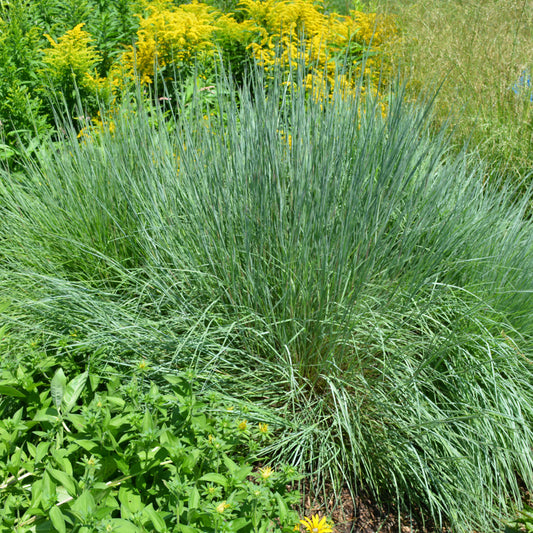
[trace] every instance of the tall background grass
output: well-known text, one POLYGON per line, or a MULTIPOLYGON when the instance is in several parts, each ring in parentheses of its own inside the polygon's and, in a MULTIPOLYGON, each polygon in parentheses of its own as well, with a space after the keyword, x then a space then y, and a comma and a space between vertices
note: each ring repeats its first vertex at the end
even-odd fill
POLYGON ((529 0, 488 0, 481 2, 473 0, 375 0, 351 2, 331 0, 325 3, 330 10, 347 13, 350 9, 384 12, 394 16, 401 36, 400 40, 394 42, 394 54, 398 67, 410 80, 409 92, 412 97, 427 90, 428 86, 439 88, 435 108, 435 121, 437 128, 447 121, 454 128, 454 144, 459 147, 467 141, 479 151, 489 166, 492 179, 523 186, 522 191, 529 186, 533 165, 533 2, 529 0))

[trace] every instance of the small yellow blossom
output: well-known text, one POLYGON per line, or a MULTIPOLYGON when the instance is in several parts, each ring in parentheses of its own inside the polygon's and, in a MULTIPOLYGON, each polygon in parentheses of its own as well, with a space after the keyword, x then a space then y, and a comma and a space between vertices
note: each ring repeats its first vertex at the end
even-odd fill
POLYGON ((238 425, 238 429, 241 431, 245 431, 247 428, 247 420, 241 420, 238 425))
POLYGON ((299 522, 304 526, 307 533, 332 533, 332 528, 328 525, 325 517, 319 518, 319 514, 315 514, 310 518, 307 517, 299 522))
POLYGON ((267 423, 260 423, 258 424, 259 430, 259 432, 263 434, 267 434, 269 431, 269 427, 267 423))
POLYGON ((147 364, 147 363, 144 359, 138 363, 138 369, 142 371, 142 370, 146 370, 148 365, 147 364))
POLYGON ((227 501, 223 501, 217 506, 216 507, 216 511, 221 514, 229 507, 231 506, 225 502, 227 501))
POLYGON ((273 469, 269 466, 267 466, 265 467, 259 468, 259 470, 261 478, 265 480, 269 478, 274 473, 273 469))

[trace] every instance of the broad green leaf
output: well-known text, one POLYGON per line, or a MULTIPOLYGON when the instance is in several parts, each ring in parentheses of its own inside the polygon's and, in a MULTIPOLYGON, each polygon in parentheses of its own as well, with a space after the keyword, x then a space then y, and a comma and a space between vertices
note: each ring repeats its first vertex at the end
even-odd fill
POLYGON ((41 441, 37 446, 35 458, 35 463, 40 463, 44 457, 48 454, 51 443, 49 442, 41 441))
POLYGON ((66 489, 70 496, 75 497, 78 491, 77 486, 75 479, 64 472, 50 467, 47 467, 46 471, 59 483, 66 489))
POLYGON ((275 495, 276 501, 277 499, 279 513, 279 517, 282 523, 286 521, 289 511, 288 507, 286 503, 278 492, 276 492, 275 495))
POLYGON ((33 459, 35 459, 37 455, 37 447, 33 444, 31 442, 27 442, 26 445, 29 452, 29 453, 33 459))
POLYGON ((157 532, 162 532, 166 531, 167 527, 165 522, 160 513, 154 509, 152 504, 151 504, 144 508, 143 512, 150 521, 157 532))
POLYGON ((43 501, 54 502, 56 501, 56 485, 52 480, 49 474, 45 471, 42 478, 42 484, 41 489, 42 493, 43 501))
POLYGON ((51 449, 51 453, 57 464, 68 476, 72 476, 73 472, 72 465, 70 461, 66 456, 63 449, 59 450, 51 449))
POLYGON ((72 503, 71 508, 73 511, 78 513, 81 517, 86 518, 91 517, 94 513, 96 508, 96 504, 94 499, 92 495, 89 491, 85 491, 72 503))
POLYGON ((90 375, 89 373, 89 380, 90 386, 92 391, 96 391, 100 382, 100 376, 96 375, 98 374, 91 373, 90 375))
POLYGON ((232 476, 236 483, 240 483, 243 481, 252 473, 253 469, 251 466, 245 465, 240 468, 235 472, 232 475, 232 476))
POLYGON ((112 528, 113 533, 138 533, 141 531, 134 523, 122 518, 115 518, 110 520, 110 524, 112 528))
POLYGON ((21 407, 11 418, 11 419, 15 426, 19 425, 22 419, 24 408, 21 407))
POLYGON ((26 396, 25 394, 13 387, 9 385, 5 384, 0 384, 0 395, 2 395, 21 398, 25 398, 26 396))
POLYGON ((90 440, 84 439, 77 439, 76 442, 79 446, 87 451, 92 452, 93 450, 99 446, 96 442, 90 440))
POLYGON ((65 375, 62 369, 58 368, 51 382, 51 395, 56 409, 60 410, 63 397, 66 387, 67 380, 65 375))
POLYGON ((133 514, 142 511, 144 506, 140 496, 136 494, 131 490, 123 486, 120 487, 118 496, 121 503, 124 508, 128 511, 133 514))
POLYGON ((71 380, 66 387, 63 394, 61 406, 65 414, 71 411, 85 387, 87 382, 88 373, 84 372, 71 380))
POLYGON ((31 489, 32 498, 31 499, 31 503, 30 507, 34 508, 38 507, 39 504, 43 493, 42 486, 43 488, 43 482, 42 478, 37 480, 32 484, 31 489))
POLYGON ((152 417, 150 411, 147 409, 145 412, 143 419, 142 426, 142 432, 146 432, 150 431, 154 429, 154 425, 152 417))
POLYGON ((194 527, 182 524, 179 524, 178 527, 178 531, 182 533, 201 533, 201 530, 198 529, 194 527))
POLYGON ((228 470, 230 474, 234 474, 238 469, 239 468, 237 464, 226 454, 224 454, 223 459, 224 464, 228 470))
POLYGON ((198 490, 195 486, 191 491, 189 497, 188 506, 189 510, 198 508, 199 507, 200 499, 200 495, 198 490))
POLYGON ((244 517, 240 517, 228 523, 228 527, 233 531, 237 531, 245 527, 249 524, 250 524, 250 520, 244 517))
POLYGON ((40 422, 46 421, 53 423, 57 420, 57 410, 52 408, 48 408, 46 409, 41 409, 37 411, 33 418, 33 421, 40 422))
POLYGON ((258 531, 258 533, 267 533, 268 529, 270 525, 270 521, 268 520, 263 520, 260 527, 258 531))
POLYGON ((164 375, 163 378, 171 384, 174 385, 179 385, 183 384, 183 378, 182 376, 170 375, 164 375))
POLYGON ((49 512, 49 516, 52 523, 55 529, 60 533, 66 533, 66 526, 65 521, 63 515, 61 511, 57 506, 53 506, 49 512))
POLYGON ((227 488, 228 484, 228 479, 224 476, 222 474, 214 473, 207 473, 200 478, 200 481, 206 481, 215 483, 221 485, 225 488, 227 488))
POLYGON ((87 428, 86 418, 81 415, 72 413, 68 413, 66 417, 67 420, 73 425, 76 430, 80 432, 84 432, 87 428))

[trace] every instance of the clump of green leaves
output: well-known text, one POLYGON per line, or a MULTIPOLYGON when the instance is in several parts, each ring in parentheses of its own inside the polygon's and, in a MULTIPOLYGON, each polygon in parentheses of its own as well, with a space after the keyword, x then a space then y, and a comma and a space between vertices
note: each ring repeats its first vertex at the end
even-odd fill
POLYGON ((528 505, 524 505, 523 509, 519 513, 516 519, 506 524, 505 533, 533 533, 533 507, 528 505))
MULTIPOLYGON (((168 384, 157 385, 147 379, 148 365, 141 360, 132 378, 124 382, 119 376, 108 379, 80 370, 67 377, 56 355, 46 355, 35 347, 18 362, 7 357, 0 372, 0 533, 33 531, 37 524, 39 531, 80 532, 153 532, 292 531, 299 518, 292 508, 299 500, 299 493, 286 488, 299 477, 293 468, 254 468, 251 463, 260 442, 273 437, 265 424, 249 423, 239 412, 224 408, 218 396, 198 394, 195 375, 190 372, 165 377, 168 384), (222 414, 215 416, 206 413, 217 411, 222 414)), ((108 367, 106 375, 115 373, 108 367)))

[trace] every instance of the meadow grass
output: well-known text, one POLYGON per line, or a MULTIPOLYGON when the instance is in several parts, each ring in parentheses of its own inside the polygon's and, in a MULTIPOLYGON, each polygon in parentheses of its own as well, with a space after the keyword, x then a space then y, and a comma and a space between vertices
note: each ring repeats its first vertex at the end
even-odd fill
POLYGON ((527 189, 533 168, 533 108, 531 78, 533 71, 533 2, 529 0, 450 0, 375 0, 372 7, 394 14, 403 37, 397 49, 398 66, 411 77, 411 90, 413 94, 429 86, 440 87, 435 106, 437 124, 449 121, 455 130, 455 141, 459 146, 469 139, 491 166, 492 177, 523 184, 527 189))
POLYGON ((282 436, 264 452, 277 460, 289 460, 314 476, 315 489, 347 483, 352 491, 368 490, 383 500, 395 500, 406 510, 418 505, 438 523, 449 522, 455 531, 493 531, 512 503, 520 502, 520 484, 533 489, 533 382, 531 371, 533 324, 533 231, 525 213, 529 198, 513 201, 513 189, 493 189, 482 162, 464 152, 454 154, 445 131, 430 135, 431 112, 429 103, 408 104, 401 86, 389 93, 386 114, 373 98, 336 93, 329 101, 316 101, 280 77, 265 86, 261 77, 252 77, 238 93, 227 79, 220 79, 216 107, 207 110, 199 92, 187 106, 166 114, 160 109, 126 105, 113 119, 115 127, 78 137, 72 129, 61 142, 44 146, 36 158, 28 161, 24 175, 4 173, 0 182, 0 300, 8 301, 11 336, 48 338, 75 332, 77 349, 86 351, 89 365, 131 367, 144 357, 156 373, 195 368, 208 388, 216 389, 250 410, 248 415, 278 428, 282 436))

